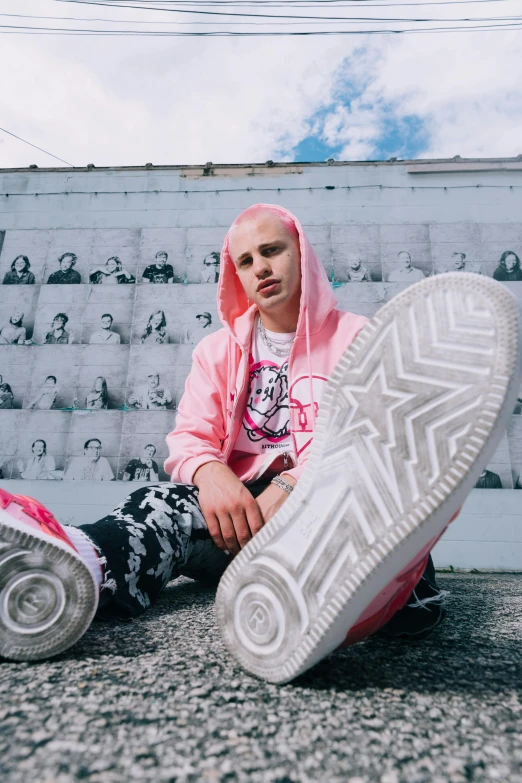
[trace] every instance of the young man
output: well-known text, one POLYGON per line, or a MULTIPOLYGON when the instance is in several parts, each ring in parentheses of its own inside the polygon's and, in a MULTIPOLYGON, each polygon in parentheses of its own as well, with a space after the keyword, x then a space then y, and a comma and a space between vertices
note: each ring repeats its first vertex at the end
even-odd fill
POLYGON ((146 267, 142 274, 142 282, 156 284, 165 284, 174 280, 174 271, 172 265, 168 264, 168 254, 164 251, 160 251, 155 254, 156 261, 146 267))
POLYGON ((412 265, 410 253, 406 251, 400 251, 397 256, 399 263, 399 267, 396 269, 391 271, 388 278, 388 282, 406 282, 413 283, 422 280, 425 276, 422 270, 412 265))
POLYGON ((58 260, 60 269, 50 274, 50 275, 47 281, 48 284, 81 284, 81 276, 79 272, 73 268, 77 260, 77 255, 71 252, 65 252, 58 260))
POLYGON ((461 275, 438 276, 414 285, 388 303, 372 321, 338 310, 325 273, 296 218, 278 206, 257 205, 239 216, 225 239, 218 291, 219 314, 224 328, 198 343, 174 431, 167 438, 170 454, 164 466, 173 483, 140 488, 106 518, 80 529, 60 526, 37 502, 1 493, 0 540, 19 555, 8 559, 3 584, 23 585, 0 598, 9 611, 0 616, 0 655, 17 660, 34 660, 63 651, 85 631, 97 610, 108 616, 136 616, 154 602, 166 582, 180 574, 220 582, 217 599, 218 623, 228 649, 250 672, 276 683, 290 680, 342 644, 351 644, 375 632, 421 635, 440 622, 442 596, 436 586, 429 553, 482 472, 507 423, 518 388, 520 344, 517 307, 510 293, 491 279, 461 275))
POLYGON ((172 403, 173 399, 170 389, 162 384, 158 373, 152 373, 148 375, 148 383, 144 383, 137 386, 131 393, 128 398, 129 405, 140 410, 167 410, 172 403))
POLYGON ((125 468, 122 478, 123 481, 133 481, 138 482, 143 481, 147 482, 159 480, 159 468, 157 462, 153 459, 156 453, 156 447, 152 444, 147 444, 144 448, 140 457, 131 459, 125 468))
POLYGON ((73 458, 64 476, 64 480, 113 481, 115 477, 108 461, 105 457, 101 456, 102 448, 102 444, 100 440, 96 438, 91 438, 86 441, 84 445, 84 456, 73 458))
POLYGON ((210 313, 207 312, 197 313, 196 317, 197 325, 186 327, 183 343, 195 345, 202 339, 212 332, 212 317, 210 313))
POLYGON ((51 329, 45 336, 45 344, 69 344, 71 341, 71 335, 65 328, 66 325, 69 319, 66 313, 59 313, 53 318, 51 329))
POLYGON ((95 344, 102 345, 109 344, 113 345, 120 344, 121 340, 120 335, 116 332, 112 330, 113 318, 109 312, 101 315, 101 329, 92 333, 89 340, 89 344, 95 344))

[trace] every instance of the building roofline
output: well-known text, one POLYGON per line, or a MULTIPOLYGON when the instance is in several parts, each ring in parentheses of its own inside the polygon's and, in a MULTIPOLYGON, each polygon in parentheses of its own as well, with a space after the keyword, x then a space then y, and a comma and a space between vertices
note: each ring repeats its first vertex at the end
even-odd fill
POLYGON ((453 171, 456 166, 465 166, 469 164, 475 164, 472 169, 477 170, 477 165, 486 165, 489 170, 496 166, 500 168, 505 164, 522 164, 522 154, 515 157, 479 158, 462 158, 458 156, 451 158, 413 159, 404 159, 392 158, 388 160, 342 161, 337 160, 301 162, 283 161, 279 162, 267 161, 263 163, 215 163, 209 162, 205 164, 156 164, 148 163, 144 165, 130 166, 102 166, 98 167, 92 164, 84 166, 42 167, 34 165, 26 167, 0 167, 0 173, 91 172, 89 171, 104 172, 178 171, 196 174, 200 171, 203 176, 210 176, 222 170, 257 169, 290 169, 330 167, 407 166, 432 166, 451 165, 453 171))

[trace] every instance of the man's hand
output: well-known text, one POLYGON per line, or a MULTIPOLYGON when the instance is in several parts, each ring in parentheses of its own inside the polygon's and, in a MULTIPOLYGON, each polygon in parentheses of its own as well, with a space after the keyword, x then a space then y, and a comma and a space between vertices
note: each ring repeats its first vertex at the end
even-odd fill
POLYGON ((263 526, 263 519, 256 500, 229 467, 219 462, 215 461, 202 465, 194 475, 193 482, 199 490, 199 503, 212 538, 219 548, 237 554, 263 526))
MULTIPOLYGON (((257 498, 257 502, 265 524, 273 517, 289 496, 287 492, 274 484, 270 484, 257 498)), ((294 487, 296 482, 292 476, 284 474, 284 480, 294 487)))

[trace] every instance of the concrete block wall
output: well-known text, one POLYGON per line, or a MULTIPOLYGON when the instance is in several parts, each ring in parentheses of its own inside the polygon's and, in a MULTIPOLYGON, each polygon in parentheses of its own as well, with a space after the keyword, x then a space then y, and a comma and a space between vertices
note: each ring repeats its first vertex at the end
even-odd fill
MULTIPOLYGON (((129 486, 107 488, 106 479, 168 479, 161 466, 166 454, 164 435, 174 426, 176 409, 190 365, 193 345, 205 334, 219 327, 216 308, 216 276, 220 247, 228 225, 245 206, 259 202, 279 203, 297 213, 322 261, 342 308, 371 316, 406 284, 401 253, 408 253, 419 277, 457 268, 493 276, 506 250, 522 259, 522 171, 516 162, 494 164, 433 162, 422 167, 418 162, 382 164, 179 167, 90 170, 0 170, 0 284, 0 342, 0 374, 11 390, 0 401, 0 461, 4 485, 44 499, 72 521, 85 521, 85 513, 106 513, 109 504, 122 498, 129 486), (34 283, 13 285, 10 269, 16 256, 28 257, 34 283), (156 261, 156 253, 164 253, 171 273, 157 275, 157 282, 147 283, 142 276, 156 261), (95 438, 101 442, 101 456, 95 473, 85 466, 86 442, 95 438), (65 254, 74 259, 75 283, 55 284, 65 254), (41 480, 36 480, 34 455, 43 440, 49 458, 41 480), (154 464, 152 472, 135 465, 147 450, 154 464), (126 282, 113 285, 109 270, 126 282), (64 326, 55 318, 61 313, 68 318, 64 326)), ((439 546, 445 564, 467 567, 515 567, 514 559, 522 563, 522 502, 514 487, 520 488, 522 468, 522 401, 481 485, 490 489, 474 490, 463 514, 439 546), (496 550, 483 510, 495 516, 496 550), (500 506, 492 500, 502 486, 500 506)), ((522 280, 505 280, 522 305, 522 280)))

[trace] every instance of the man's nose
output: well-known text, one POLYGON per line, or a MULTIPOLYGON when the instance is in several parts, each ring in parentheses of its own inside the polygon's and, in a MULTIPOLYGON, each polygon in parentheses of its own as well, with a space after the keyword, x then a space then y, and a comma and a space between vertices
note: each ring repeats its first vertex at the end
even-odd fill
POLYGON ((255 254, 253 258, 253 269, 256 276, 260 277, 264 277, 271 272, 271 267, 268 259, 260 254, 255 254))

